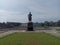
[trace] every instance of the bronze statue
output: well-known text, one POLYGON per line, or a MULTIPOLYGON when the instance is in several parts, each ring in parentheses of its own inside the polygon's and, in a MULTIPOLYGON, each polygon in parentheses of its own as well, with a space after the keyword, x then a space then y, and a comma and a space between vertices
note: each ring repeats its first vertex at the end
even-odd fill
POLYGON ((31 21, 32 21, 32 15, 30 11, 28 15, 28 20, 31 21))
POLYGON ((33 28, 32 16, 31 12, 29 12, 28 17, 28 21, 29 19, 27 26, 27 31, 34 31, 33 28))

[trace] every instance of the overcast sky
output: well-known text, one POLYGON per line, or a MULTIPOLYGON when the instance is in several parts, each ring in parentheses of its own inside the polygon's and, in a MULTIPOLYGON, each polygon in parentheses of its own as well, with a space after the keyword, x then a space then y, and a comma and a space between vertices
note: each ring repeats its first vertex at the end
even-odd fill
POLYGON ((60 0, 0 0, 0 22, 28 22, 28 17, 27 16, 29 12, 32 12, 33 18, 33 22, 37 22, 50 21, 56 21, 60 19, 60 0))

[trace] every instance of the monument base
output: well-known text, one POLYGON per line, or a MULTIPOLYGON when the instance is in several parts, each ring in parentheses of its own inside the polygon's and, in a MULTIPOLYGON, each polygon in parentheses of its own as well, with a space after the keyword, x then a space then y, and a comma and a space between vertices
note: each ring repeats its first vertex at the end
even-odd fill
POLYGON ((33 28, 33 22, 28 22, 27 29, 27 31, 34 31, 33 28))

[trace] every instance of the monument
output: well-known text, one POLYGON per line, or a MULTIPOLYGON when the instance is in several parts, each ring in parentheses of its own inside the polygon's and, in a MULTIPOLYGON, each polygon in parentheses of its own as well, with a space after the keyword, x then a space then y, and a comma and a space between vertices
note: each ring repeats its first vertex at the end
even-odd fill
POLYGON ((27 29, 27 31, 33 31, 33 27, 32 16, 31 12, 29 12, 28 17, 27 29))

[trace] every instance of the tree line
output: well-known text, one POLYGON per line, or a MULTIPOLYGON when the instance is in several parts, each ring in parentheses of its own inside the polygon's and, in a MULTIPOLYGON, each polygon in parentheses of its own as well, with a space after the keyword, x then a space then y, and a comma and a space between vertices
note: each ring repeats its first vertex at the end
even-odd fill
POLYGON ((34 23, 37 24, 35 26, 47 27, 60 27, 60 20, 59 20, 55 22, 53 21, 46 21, 42 23, 37 23, 39 22, 34 23))
MULTIPOLYGON (((54 21, 50 21, 40 22, 41 23, 38 22, 34 23, 34 28, 35 26, 40 27, 60 27, 60 20, 59 20, 55 22, 54 21)), ((12 28, 21 26, 23 23, 13 22, 6 22, 8 23, 2 22, 4 23, 0 23, 0 28, 12 28)))
POLYGON ((17 27, 21 25, 21 23, 15 22, 6 22, 8 23, 2 22, 4 23, 0 23, 0 28, 12 28, 17 27))

